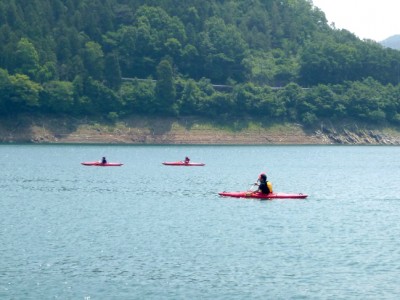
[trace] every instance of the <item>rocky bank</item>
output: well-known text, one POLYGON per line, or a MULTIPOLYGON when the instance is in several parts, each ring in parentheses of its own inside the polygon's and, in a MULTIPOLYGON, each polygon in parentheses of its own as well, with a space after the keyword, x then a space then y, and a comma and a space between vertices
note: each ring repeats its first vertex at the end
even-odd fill
POLYGON ((400 145, 400 129, 378 128, 373 129, 353 123, 337 126, 321 124, 318 128, 306 129, 299 124, 263 125, 251 123, 226 126, 212 124, 208 122, 191 118, 182 119, 132 117, 113 123, 84 118, 80 119, 72 119, 68 117, 60 117, 56 118, 24 116, 16 118, 9 118, 0 120, 0 142, 5 143, 84 143, 133 144, 304 144, 380 145, 400 145))

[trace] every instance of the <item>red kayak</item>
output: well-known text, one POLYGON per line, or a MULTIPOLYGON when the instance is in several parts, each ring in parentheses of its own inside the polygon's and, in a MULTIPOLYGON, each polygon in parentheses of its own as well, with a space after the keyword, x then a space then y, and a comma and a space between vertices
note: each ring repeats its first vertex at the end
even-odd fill
POLYGON ((106 167, 117 166, 121 166, 124 164, 120 163, 104 163, 96 161, 94 162, 83 162, 80 164, 87 166, 95 166, 106 167))
POLYGON ((222 196, 227 197, 244 198, 265 199, 304 199, 308 197, 308 195, 299 193, 299 194, 280 193, 276 193, 264 194, 259 192, 245 191, 241 191, 239 192, 220 192, 219 195, 222 196))
POLYGON ((176 162, 165 162, 161 163, 164 165, 171 166, 205 166, 205 164, 203 163, 191 163, 193 162, 186 163, 183 161, 180 161, 176 162))

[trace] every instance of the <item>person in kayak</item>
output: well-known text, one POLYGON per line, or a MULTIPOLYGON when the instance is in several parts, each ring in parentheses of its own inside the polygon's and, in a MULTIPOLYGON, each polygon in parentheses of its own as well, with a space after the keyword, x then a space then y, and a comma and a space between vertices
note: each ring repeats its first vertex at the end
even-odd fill
POLYGON ((104 164, 108 163, 107 162, 106 157, 102 157, 101 163, 104 164))
POLYGON ((189 164, 190 160, 190 158, 186 156, 184 162, 186 163, 184 164, 189 164))
POLYGON ((262 173, 263 174, 260 174, 258 179, 255 185, 258 185, 258 190, 255 192, 259 192, 264 194, 268 194, 273 192, 272 188, 272 184, 268 181, 267 182, 267 178, 266 174, 262 173))

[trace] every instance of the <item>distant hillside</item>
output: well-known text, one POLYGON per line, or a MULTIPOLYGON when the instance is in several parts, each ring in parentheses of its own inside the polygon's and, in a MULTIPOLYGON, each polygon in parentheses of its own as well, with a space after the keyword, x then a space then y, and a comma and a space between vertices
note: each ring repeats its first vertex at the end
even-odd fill
POLYGON ((395 35, 388 38, 379 43, 386 47, 389 48, 400 50, 400 33, 399 35, 395 35))
POLYGON ((400 126, 400 52, 371 41, 362 41, 349 31, 329 26, 325 14, 308 0, 51 0, 0 0, 0 118, 23 113, 36 113, 79 117, 94 116, 116 121, 129 115, 186 116, 199 116, 222 120, 258 119, 266 121, 293 122, 314 126, 327 119, 332 122, 350 119, 357 119, 374 124, 387 122, 400 126))
MULTIPOLYGON (((393 53, 376 43, 362 41, 348 31, 331 28, 328 24, 324 13, 307 0, 223 0, 188 0, 183 2, 178 0, 76 0, 72 1, 52 0, 39 0, 33 1, 13 0, 0 2, 0 67, 13 75, 17 73, 26 75, 35 82, 42 84, 55 81, 74 82, 92 77, 94 85, 103 84, 115 91, 121 86, 121 77, 138 78, 157 78, 160 74, 156 71, 161 62, 166 60, 170 63, 175 77, 179 76, 196 80, 207 78, 216 84, 243 83, 249 82, 274 86, 283 86, 293 82, 306 86, 315 86, 319 84, 338 84, 348 81, 356 81, 371 77, 383 84, 398 84, 398 65, 393 65, 392 61, 400 61, 400 53, 393 53)), ((81 94, 89 99, 97 97, 88 91, 83 89, 81 94)))

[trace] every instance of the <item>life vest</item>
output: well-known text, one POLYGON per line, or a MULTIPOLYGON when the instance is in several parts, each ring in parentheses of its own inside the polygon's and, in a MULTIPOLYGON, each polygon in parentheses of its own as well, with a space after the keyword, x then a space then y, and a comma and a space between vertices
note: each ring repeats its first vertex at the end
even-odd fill
POLYGON ((273 193, 272 183, 268 181, 267 182, 267 186, 269 190, 269 193, 273 193))

